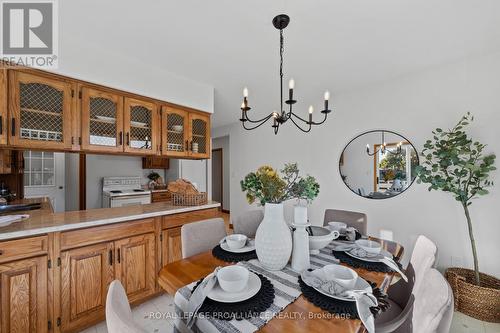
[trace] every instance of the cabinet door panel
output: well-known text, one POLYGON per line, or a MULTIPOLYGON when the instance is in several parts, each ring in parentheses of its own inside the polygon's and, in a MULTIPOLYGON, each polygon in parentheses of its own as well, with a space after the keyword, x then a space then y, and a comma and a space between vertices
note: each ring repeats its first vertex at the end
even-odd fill
POLYGON ((191 113, 189 116, 189 126, 190 144, 189 148, 191 157, 203 159, 204 158, 210 158, 210 117, 205 115, 191 113))
POLYGON ((115 242, 115 246, 117 259, 116 272, 116 276, 121 282, 125 289, 130 302, 136 301, 152 294, 155 292, 156 263, 155 242, 155 237, 153 233, 143 235, 124 239, 115 242))
POLYGON ((48 312, 47 299, 48 295, 47 280, 47 256, 40 257, 16 261, 0 265, 0 332, 5 333, 47 332, 48 322, 48 312))
POLYGON ((188 112, 170 107, 164 106, 162 109, 162 155, 168 156, 183 157, 188 156, 189 145, 188 136, 188 129, 189 125, 188 118, 188 112))
POLYGON ((3 98, 0 98, 0 145, 4 145, 7 144, 7 125, 8 121, 7 112, 7 88, 8 84, 7 75, 7 70, 3 69, 0 69, 0 95, 3 98))
POLYGON ((158 135, 159 131, 158 120, 159 120, 158 111, 156 104, 131 98, 125 98, 124 118, 125 120, 125 152, 134 152, 143 154, 157 154, 159 144, 158 135))
POLYGON ((88 322, 103 318, 104 313, 107 290, 114 277, 113 260, 112 255, 113 247, 113 243, 104 243, 62 252, 61 257, 62 261, 61 274, 61 294, 62 330, 71 330, 86 324, 88 322))
POLYGON ((176 228, 167 229, 162 232, 163 243, 162 254, 163 265, 182 259, 181 236, 181 227, 174 227, 176 228))
POLYGON ((90 151, 107 152, 123 152, 123 97, 110 93, 89 88, 82 87, 82 149, 90 151))
POLYGON ((71 149, 71 128, 72 84, 64 81, 29 74, 17 71, 11 71, 9 75, 9 108, 10 112, 9 133, 9 143, 14 146, 26 148, 59 149, 71 149))

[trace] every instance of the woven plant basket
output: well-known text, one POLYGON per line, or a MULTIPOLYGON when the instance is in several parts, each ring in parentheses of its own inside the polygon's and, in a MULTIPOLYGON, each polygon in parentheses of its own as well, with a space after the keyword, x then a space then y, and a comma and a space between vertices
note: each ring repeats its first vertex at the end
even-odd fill
POLYGON ((446 278, 450 284, 453 291, 455 302, 455 309, 467 315, 483 321, 498 323, 500 322, 500 280, 492 276, 480 272, 481 287, 474 284, 474 271, 469 269, 461 268, 448 268, 445 273, 446 278))

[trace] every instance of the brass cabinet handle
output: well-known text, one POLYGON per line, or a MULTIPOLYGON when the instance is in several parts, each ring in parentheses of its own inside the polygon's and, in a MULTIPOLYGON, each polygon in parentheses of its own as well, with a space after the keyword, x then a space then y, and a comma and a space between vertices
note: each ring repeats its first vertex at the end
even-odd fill
POLYGON ((130 134, 128 131, 126 134, 126 142, 127 146, 130 146, 130 134))
POLYGON ((109 260, 109 265, 113 265, 113 251, 111 250, 109 250, 108 258, 109 260))
POLYGON ((4 116, 0 115, 0 135, 4 134, 3 133, 3 117, 4 116))
POLYGON ((121 130, 119 133, 119 144, 122 145, 123 143, 123 133, 121 130))
POLYGON ((12 118, 11 123, 11 135, 14 136, 16 135, 16 122, 15 118, 12 118))
POLYGON ((118 263, 121 263, 121 252, 119 247, 118 250, 117 259, 118 263))
POLYGON ((189 140, 186 140, 186 145, 185 150, 188 151, 189 151, 189 140))

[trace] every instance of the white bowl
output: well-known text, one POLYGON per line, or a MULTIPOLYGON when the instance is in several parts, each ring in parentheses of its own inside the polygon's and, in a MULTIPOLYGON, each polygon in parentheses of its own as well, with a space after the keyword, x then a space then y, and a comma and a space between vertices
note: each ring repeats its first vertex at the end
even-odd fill
POLYGON ((224 291, 232 293, 242 291, 247 285, 249 276, 249 272, 247 268, 236 265, 221 268, 217 273, 217 277, 219 285, 224 291))
POLYGON ((309 236, 309 249, 311 254, 318 254, 319 250, 327 246, 332 240, 336 239, 339 235, 339 231, 332 231, 326 228, 315 226, 310 226, 313 232, 313 236, 309 236))
POLYGON ((355 241, 355 244, 359 247, 366 251, 367 253, 372 254, 379 254, 381 251, 381 244, 375 241, 364 239, 360 239, 355 241))
POLYGON ((340 233, 344 233, 347 227, 347 224, 342 222, 329 222, 328 225, 330 230, 334 231, 338 231, 340 233))
POLYGON ((242 234, 233 234, 226 236, 226 242, 229 248, 233 250, 239 249, 244 247, 247 241, 247 236, 242 234))
POLYGON ((174 125, 173 127, 172 125, 172 130, 179 132, 181 132, 183 130, 183 126, 181 125, 174 125))
POLYGON ((345 266, 332 264, 333 265, 327 265, 323 267, 326 277, 330 281, 334 281, 340 285, 347 289, 353 289, 356 283, 358 276, 357 272, 352 269, 345 266))

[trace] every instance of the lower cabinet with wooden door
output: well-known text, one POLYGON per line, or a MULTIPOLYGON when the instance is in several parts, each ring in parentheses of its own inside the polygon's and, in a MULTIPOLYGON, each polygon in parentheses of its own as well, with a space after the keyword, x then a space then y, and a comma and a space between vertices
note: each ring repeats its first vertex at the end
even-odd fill
POLYGON ((114 243, 116 253, 115 274, 115 278, 120 280, 127 294, 129 301, 132 302, 148 297, 156 292, 156 254, 155 235, 152 233, 119 240, 114 243))
POLYGON ((84 327, 89 323, 103 319, 108 286, 114 280, 113 251, 113 242, 107 242, 88 246, 61 252, 61 328, 62 332, 71 331, 84 327))
POLYGON ((48 259, 46 255, 33 258, 13 261, 8 263, 0 264, 0 333, 36 333, 47 332, 49 328, 48 319, 47 289, 48 259))
POLYGON ((168 229, 162 231, 162 266, 172 262, 182 259, 181 236, 181 227, 177 227, 168 229))

